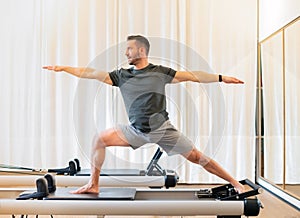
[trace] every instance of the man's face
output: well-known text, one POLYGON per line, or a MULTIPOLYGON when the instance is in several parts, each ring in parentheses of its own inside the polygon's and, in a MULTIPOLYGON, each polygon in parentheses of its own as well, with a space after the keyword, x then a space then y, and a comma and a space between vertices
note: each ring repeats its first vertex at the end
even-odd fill
POLYGON ((137 45, 135 40, 128 40, 127 42, 127 46, 125 54, 128 60, 128 64, 131 65, 135 65, 141 58, 138 46, 137 45))

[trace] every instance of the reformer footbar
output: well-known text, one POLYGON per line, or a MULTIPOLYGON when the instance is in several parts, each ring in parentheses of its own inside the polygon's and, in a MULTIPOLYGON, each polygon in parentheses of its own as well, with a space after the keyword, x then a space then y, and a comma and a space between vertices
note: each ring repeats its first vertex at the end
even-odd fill
POLYGON ((146 169, 145 174, 149 176, 158 175, 166 175, 166 171, 160 167, 160 164, 159 166, 158 161, 163 153, 161 149, 159 147, 156 151, 156 152, 150 162, 146 169))
MULTIPOLYGON (((255 196, 262 191, 261 187, 253 183, 249 179, 240 181, 241 184, 249 186, 250 190, 240 194, 236 192, 231 184, 222 185, 218 187, 201 189, 183 189, 163 190, 124 188, 100 188, 100 194, 71 194, 70 191, 75 189, 69 188, 59 188, 55 191, 47 195, 42 198, 38 198, 41 208, 40 213, 47 215, 43 205, 58 205, 55 203, 64 204, 67 210, 73 210, 73 214, 84 215, 162 215, 217 215, 218 218, 232 218, 241 217, 241 215, 252 216, 256 216, 260 213, 261 203, 255 196), (67 207, 72 205, 72 209, 67 207)), ((43 190, 48 188, 45 183, 37 183, 37 190, 43 190), (39 187, 44 184, 43 188, 39 187)), ((61 208, 56 211, 54 207, 51 214, 61 214, 61 208)), ((71 214, 67 212, 60 215, 67 214, 71 214)), ((55 183, 55 179, 51 180, 55 183)))
POLYGON ((164 176, 165 178, 165 183, 166 188, 173 187, 175 187, 179 179, 179 177, 174 171, 170 170, 166 170, 161 167, 158 163, 159 160, 163 153, 162 149, 158 148, 156 151, 156 152, 150 162, 144 174, 148 176, 164 176))

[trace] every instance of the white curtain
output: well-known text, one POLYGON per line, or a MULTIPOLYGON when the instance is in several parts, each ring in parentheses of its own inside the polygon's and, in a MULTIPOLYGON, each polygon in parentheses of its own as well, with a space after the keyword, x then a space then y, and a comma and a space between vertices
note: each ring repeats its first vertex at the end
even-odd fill
POLYGON ((264 140, 264 155, 265 165, 264 176, 270 180, 279 183, 283 182, 283 131, 283 85, 282 40, 282 33, 280 33, 262 45, 262 60, 263 90, 264 112, 264 131, 265 135, 264 140))
POLYGON ((300 161, 299 157, 300 151, 300 130, 299 126, 300 122, 300 90, 299 86, 300 78, 300 62, 299 64, 300 56, 300 20, 298 22, 286 29, 286 108, 287 122, 286 126, 287 130, 286 145, 286 182, 290 184, 300 184, 300 167, 299 169, 300 161))
MULTIPOLYGON (((170 66, 178 70, 205 70, 212 73, 221 73, 237 77, 245 81, 244 85, 211 84, 207 85, 192 83, 172 84, 167 86, 168 111, 173 124, 193 140, 197 147, 216 160, 235 177, 239 179, 247 178, 254 179, 255 163, 255 101, 256 61, 256 1, 248 0, 213 0, 162 0, 62 0, 30 0, 25 0, 0 1, 1 23, 2 32, 0 36, 0 62, 1 66, 0 95, 0 163, 46 168, 63 166, 75 156, 81 160, 83 167, 89 167, 91 142, 95 133, 113 126, 117 123, 128 123, 123 103, 118 89, 95 81, 79 79, 63 73, 53 73, 41 69, 43 65, 56 65, 89 66, 109 71, 125 65, 124 43, 128 34, 141 34, 149 37, 151 45, 150 52, 150 62, 170 66)), ((129 148, 108 148, 104 168, 145 168, 157 146, 145 144, 145 147, 134 151, 129 148)), ((168 157, 164 155, 160 162, 163 167, 178 171, 181 182, 225 182, 204 171, 201 167, 188 163, 181 156, 168 157)))
POLYGON ((286 173, 285 180, 287 184, 300 184, 300 170, 299 166, 300 162, 299 158, 300 150, 299 144, 300 140, 300 133, 299 126, 300 118, 299 114, 300 100, 300 91, 298 86, 300 78, 299 71, 300 67, 299 63, 300 35, 300 22, 298 21, 284 31, 284 40, 285 44, 283 49, 283 33, 281 32, 272 37, 268 40, 262 43, 262 66, 264 110, 264 158, 265 162, 264 169, 264 177, 273 182, 279 184, 283 184, 284 158, 284 142, 286 146, 286 152, 285 167, 286 173), (283 65, 283 57, 285 60, 285 65, 283 65), (285 66, 285 71, 282 70, 285 66), (285 133, 284 131, 285 124, 285 133))

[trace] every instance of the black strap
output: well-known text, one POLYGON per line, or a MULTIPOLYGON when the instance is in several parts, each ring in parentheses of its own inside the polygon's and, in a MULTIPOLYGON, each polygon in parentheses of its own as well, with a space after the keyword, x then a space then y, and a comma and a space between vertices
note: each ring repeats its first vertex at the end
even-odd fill
POLYGON ((219 74, 219 82, 222 82, 223 80, 222 76, 223 75, 219 74))

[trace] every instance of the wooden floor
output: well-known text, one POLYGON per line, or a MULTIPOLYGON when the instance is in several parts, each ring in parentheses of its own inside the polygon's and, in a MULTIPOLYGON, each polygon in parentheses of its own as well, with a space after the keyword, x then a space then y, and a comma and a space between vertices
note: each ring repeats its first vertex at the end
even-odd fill
POLYGON ((264 191, 261 195, 258 196, 258 197, 264 205, 264 209, 262 209, 258 217, 261 218, 300 218, 300 211, 289 205, 276 197, 269 192, 265 190, 264 191))
MULTIPOLYGON (((267 191, 265 189, 262 194, 258 195, 258 197, 263 204, 265 209, 261 209, 260 215, 255 217, 259 218, 300 218, 300 211, 292 207, 279 199, 267 191)), ((135 216, 137 218, 215 218, 215 216, 161 216, 135 216)), ((52 217, 57 218, 92 218, 97 218, 97 216, 61 216, 55 215, 52 217)), ((132 218, 133 216, 105 216, 105 218, 132 218)), ((40 215, 42 216, 37 216, 40 218, 47 218, 51 216, 40 215)), ((0 215, 1 218, 8 218, 12 216, 0 215)), ((194 188, 200 187, 199 188, 204 186, 198 186, 192 185, 194 186, 188 186, 194 188)), ((36 217, 34 216, 27 216, 30 217, 36 217)), ((0 206, 0 211, 1 209, 1 204, 0 206)), ((205 186, 203 187, 207 187, 209 186, 205 186)), ((245 216, 242 217, 245 218, 245 216)))
MULTIPOLYGON (((291 184, 287 185, 286 184, 285 189, 286 191, 296 196, 300 197, 300 186, 299 184, 295 185, 289 185, 291 184)), ((277 186, 281 187, 283 186, 279 185, 277 186)))

